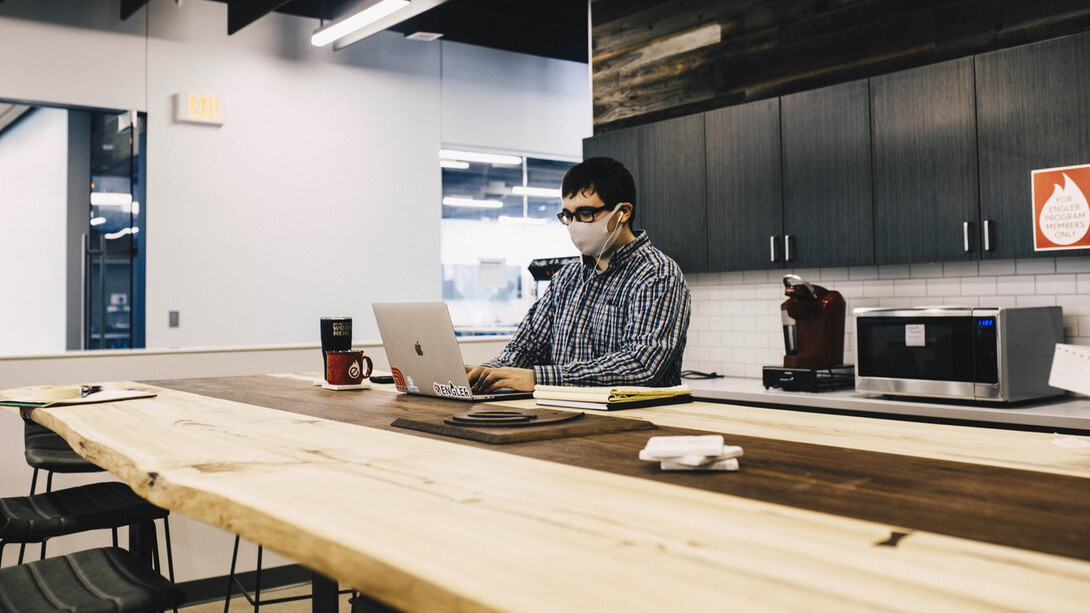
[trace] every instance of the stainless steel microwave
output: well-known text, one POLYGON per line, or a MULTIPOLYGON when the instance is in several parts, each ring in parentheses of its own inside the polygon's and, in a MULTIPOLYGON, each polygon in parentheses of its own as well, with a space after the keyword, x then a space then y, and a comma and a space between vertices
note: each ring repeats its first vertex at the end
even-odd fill
POLYGON ((855 309, 856 390, 894 395, 930 397, 999 402, 1015 402, 1063 394, 1063 390, 1048 386, 1048 382, 1055 345, 1063 342, 1062 308, 1056 307, 1004 308, 941 307, 855 309))

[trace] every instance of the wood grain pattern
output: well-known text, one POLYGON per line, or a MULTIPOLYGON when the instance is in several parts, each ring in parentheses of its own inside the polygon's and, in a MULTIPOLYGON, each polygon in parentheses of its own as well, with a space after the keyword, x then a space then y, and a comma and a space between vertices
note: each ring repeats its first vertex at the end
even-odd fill
POLYGON ((984 258, 1046 257, 1084 255, 1085 251, 1051 251, 1039 253, 1033 251, 1030 171, 1037 169, 1060 167, 1090 162, 1090 75, 1090 32, 1030 46, 982 55, 976 58, 976 88, 980 149, 980 219, 993 221, 992 251, 984 254, 984 258))
POLYGON ((647 229, 653 244, 675 260, 684 272, 702 272, 708 270, 707 245, 707 220, 704 153, 704 116, 698 115, 668 121, 639 128, 639 179, 642 193, 638 194, 637 225, 647 229))
MULTIPOLYGON (((776 436, 764 438, 735 430, 732 420, 715 419, 714 414, 723 405, 692 403, 672 412, 668 406, 629 411, 615 418, 642 417, 665 427, 655 435, 688 434, 698 420, 659 420, 659 415, 701 415, 718 428, 695 427, 729 434, 731 440, 747 449, 746 474, 741 479, 661 472, 645 464, 630 461, 650 436, 644 431, 506 446, 500 451, 579 466, 589 467, 765 501, 963 537, 1079 557, 1090 556, 1090 499, 1071 498, 1067 492, 1089 486, 1081 479, 1002 468, 984 463, 974 466, 937 458, 917 458, 902 447, 902 455, 887 454, 876 444, 869 450, 800 441, 786 442, 776 436), (1017 531, 981 517, 1022 517, 1017 531), (1060 520, 1070 525, 1066 537, 1058 537, 1053 528, 1060 520), (935 500, 908 493, 933 492, 935 500)), ((318 402, 306 386, 269 384, 265 377, 177 381, 167 385, 207 395, 390 430, 392 416, 444 416, 453 411, 450 401, 412 396, 342 396, 318 402)), ((860 438, 882 432, 890 424, 871 420, 871 426, 843 439, 860 438)), ((1068 460, 1090 473, 1090 450, 1068 455, 1068 460)), ((963 427, 956 436, 992 441, 986 432, 963 427)), ((765 410, 759 423, 776 423, 782 412, 765 410)), ((931 438, 945 435, 945 427, 932 425, 931 438)), ((532 407, 532 401, 514 401, 511 406, 532 407)))
POLYGON ((781 102, 783 169, 784 234, 791 237, 790 256, 786 265, 796 267, 868 265, 874 263, 874 247, 869 107, 869 84, 865 81, 856 81, 782 97, 781 102))
POLYGON ((878 264, 977 259, 980 242, 976 239, 979 213, 976 122, 973 63, 971 57, 874 78, 871 82, 871 94, 874 158, 874 228, 878 264), (971 223, 970 251, 964 250, 963 225, 966 221, 971 223))
MULTIPOLYGON (((254 377, 169 382, 170 387, 212 390, 245 403, 161 388, 155 399, 34 411, 33 418, 63 434, 81 453, 107 467, 155 503, 239 533, 396 606, 421 611, 689 610, 729 606, 752 610, 922 610, 1081 610, 1090 595, 1090 565, 1085 561, 914 530, 901 525, 863 521, 707 490, 714 481, 744 490, 765 481, 786 494, 827 489, 825 496, 850 498, 871 484, 844 480, 864 473, 879 483, 888 478, 877 455, 762 439, 746 440, 742 471, 736 474, 663 476, 630 452, 647 434, 629 433, 515 445, 510 453, 320 419, 303 414, 323 412, 363 423, 387 423, 391 412, 425 413, 452 409, 449 402, 388 394, 378 389, 353 395, 331 393, 288 378, 254 377), (588 470, 591 443, 604 447, 613 465, 639 466, 638 479, 604 469, 588 470), (894 547, 882 546, 893 530, 910 534, 894 547), (300 413, 263 408, 254 404, 286 404, 300 413), (534 454, 568 457, 567 461, 539 461, 534 454)), ((1005 530, 1021 532, 1025 515, 1048 513, 1047 506, 1067 504, 1060 496, 1034 508, 1012 498, 992 507, 996 476, 1017 478, 1020 471, 962 472, 967 465, 936 463, 934 471, 903 456, 896 496, 885 501, 909 507, 960 495, 942 490, 962 475, 959 514, 976 513, 980 523, 1003 522, 1005 530), (932 486, 912 477, 922 466, 932 486)), ((1062 539, 1074 539, 1088 514, 1083 510, 1065 519, 1062 539)), ((1031 474, 1039 496, 1066 479, 1031 474)), ((1086 480, 1068 479, 1066 496, 1076 499, 1086 480)))
POLYGON ((712 111, 705 115, 706 145, 709 269, 716 270, 765 269, 782 266, 783 202, 779 98, 712 111), (769 239, 775 235, 779 247, 776 262, 772 261, 769 239))
POLYGON ((461 425, 453 425, 445 423, 445 416, 438 416, 427 418, 398 418, 391 422, 392 427, 409 429, 457 438, 479 441, 491 444, 505 444, 583 436, 598 435, 626 431, 656 429, 653 423, 636 420, 613 419, 599 415, 585 414, 574 421, 538 427, 492 427, 484 428, 461 425))
POLYGON ((597 133, 748 101, 782 95, 1074 33, 1090 29, 1090 8, 1082 0, 1054 0, 1047 2, 956 0, 793 0, 717 2, 713 0, 681 0, 624 2, 617 0, 595 0, 591 2, 594 120, 597 133), (671 45, 669 41, 717 25, 721 40, 688 48, 671 45))

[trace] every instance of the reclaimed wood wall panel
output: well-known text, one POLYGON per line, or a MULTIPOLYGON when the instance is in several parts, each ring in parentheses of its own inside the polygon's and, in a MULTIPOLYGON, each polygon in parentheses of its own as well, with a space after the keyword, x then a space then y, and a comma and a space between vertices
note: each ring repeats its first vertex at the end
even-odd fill
POLYGON ((591 0, 594 130, 601 132, 843 82, 1074 33, 1090 30, 1090 4, 1083 0, 1047 0, 1035 3, 1018 0, 636 0, 591 0))

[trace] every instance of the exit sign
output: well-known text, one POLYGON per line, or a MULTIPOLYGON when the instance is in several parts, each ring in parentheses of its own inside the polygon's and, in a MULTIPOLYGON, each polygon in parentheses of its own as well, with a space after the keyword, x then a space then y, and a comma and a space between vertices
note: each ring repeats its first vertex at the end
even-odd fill
POLYGON ((175 97, 175 122, 181 122, 196 123, 214 125, 224 125, 224 117, 223 101, 220 96, 195 93, 177 93, 175 97))

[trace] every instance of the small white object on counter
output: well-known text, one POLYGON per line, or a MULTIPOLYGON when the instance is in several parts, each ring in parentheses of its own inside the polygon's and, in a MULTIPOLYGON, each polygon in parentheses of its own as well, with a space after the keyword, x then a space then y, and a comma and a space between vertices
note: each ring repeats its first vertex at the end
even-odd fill
POLYGON ((1050 386, 1085 395, 1090 395, 1090 347, 1062 344, 1056 344, 1049 382, 1050 386))
POLYGON ((728 471, 736 471, 740 468, 737 458, 743 455, 743 449, 738 446, 724 445, 722 435, 698 435, 694 436, 655 436, 650 438, 644 449, 639 452, 639 459, 646 461, 659 461, 661 470, 728 471))

